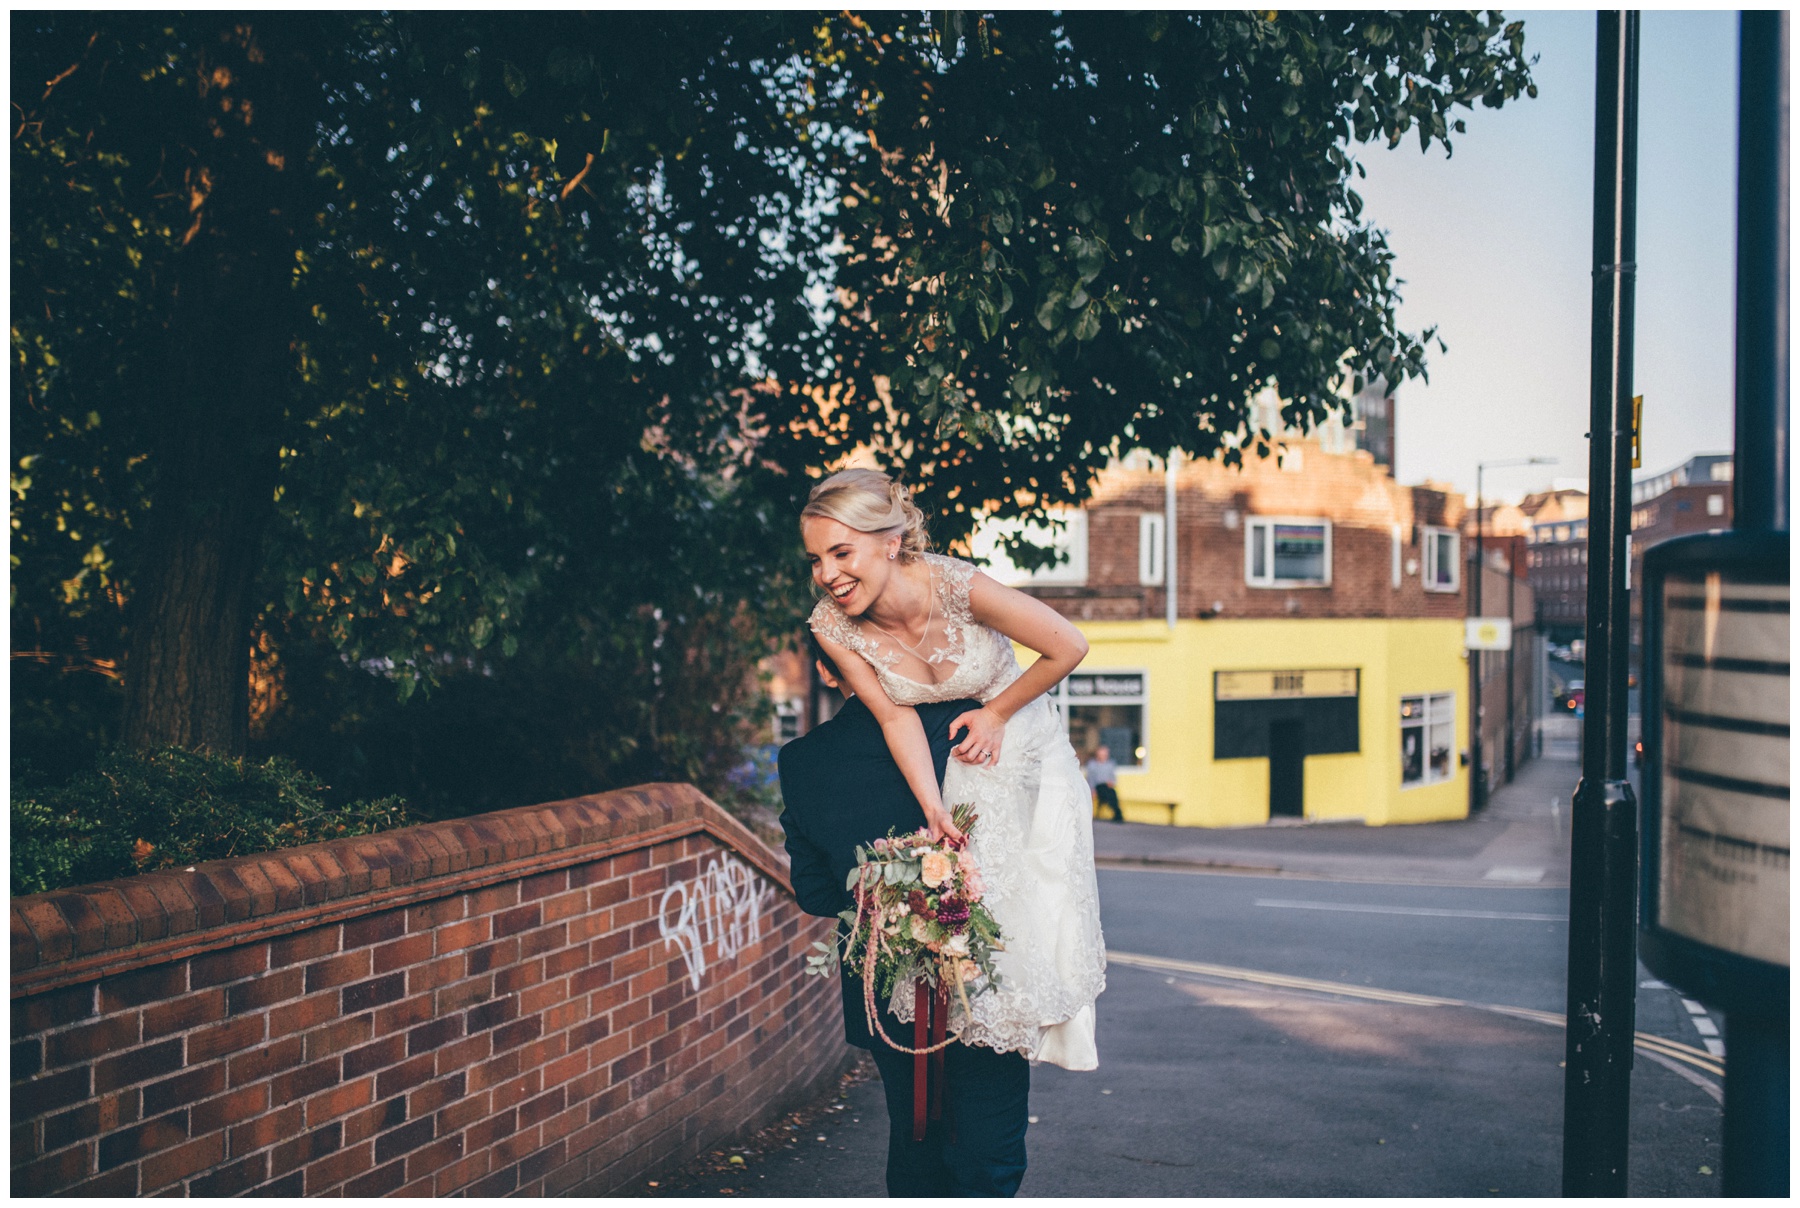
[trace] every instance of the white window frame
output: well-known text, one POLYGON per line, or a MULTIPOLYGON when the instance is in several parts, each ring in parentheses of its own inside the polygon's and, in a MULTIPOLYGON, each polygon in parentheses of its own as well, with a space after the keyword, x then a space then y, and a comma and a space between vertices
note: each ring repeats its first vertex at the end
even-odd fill
POLYGON ((1246 518, 1244 570, 1246 584, 1251 587, 1283 589, 1306 588, 1329 588, 1332 582, 1333 526, 1330 520, 1322 517, 1257 515, 1246 518), (1273 530, 1278 525, 1305 525, 1322 527, 1324 532, 1323 577, 1317 580, 1278 579, 1274 577, 1273 530), (1265 545, 1267 573, 1260 578, 1254 574, 1256 547, 1259 540, 1265 545))
POLYGON ((1461 535, 1456 529, 1437 526, 1424 526, 1422 530, 1422 540, 1425 547, 1423 560, 1424 572, 1422 583, 1426 591, 1441 593, 1455 593, 1460 590, 1461 544, 1461 535), (1439 564, 1438 538, 1445 536, 1452 538, 1453 552, 1450 560, 1448 584, 1439 582, 1439 571, 1443 569, 1439 564))
POLYGON ((1422 704, 1418 720, 1401 720, 1400 725, 1402 744, 1407 729, 1419 729, 1421 744, 1421 778, 1414 781, 1406 780, 1404 761, 1400 768, 1400 787, 1402 791, 1450 782, 1455 778, 1459 761, 1456 745, 1456 692, 1405 694, 1400 699, 1401 707, 1408 700, 1417 700, 1422 704), (1431 765, 1430 735, 1433 727, 1447 722, 1449 726, 1451 755, 1448 771, 1442 775, 1435 775, 1431 765))
POLYGON ((1100 676, 1139 676, 1143 691, 1135 695, 1116 695, 1070 698, 1067 690, 1068 676, 1057 684, 1052 695, 1057 705, 1057 712, 1066 740, 1069 734, 1069 707, 1074 704, 1135 705, 1142 709, 1140 733, 1144 756, 1133 766, 1118 766, 1120 776, 1148 771, 1152 755, 1150 736, 1148 699, 1151 692, 1150 674, 1147 668, 1092 668, 1084 665, 1074 674, 1100 676))
POLYGON ((1166 545, 1165 518, 1161 512, 1145 512, 1139 514, 1138 538, 1138 552, 1139 584, 1146 586, 1160 586, 1165 580, 1166 545))
POLYGON ((1391 529, 1391 587, 1397 591, 1402 585, 1403 532, 1401 524, 1392 524, 1391 529))

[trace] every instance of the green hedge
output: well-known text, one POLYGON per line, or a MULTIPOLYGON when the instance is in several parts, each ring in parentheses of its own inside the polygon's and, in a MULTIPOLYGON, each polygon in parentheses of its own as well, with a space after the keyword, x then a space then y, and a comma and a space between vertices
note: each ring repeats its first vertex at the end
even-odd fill
POLYGON ((411 824, 404 800, 398 797, 356 802, 336 810, 324 804, 325 785, 287 760, 276 756, 260 763, 166 748, 138 754, 113 753, 102 757, 95 768, 56 786, 15 785, 11 802, 11 892, 20 895, 315 842, 397 828, 411 824))

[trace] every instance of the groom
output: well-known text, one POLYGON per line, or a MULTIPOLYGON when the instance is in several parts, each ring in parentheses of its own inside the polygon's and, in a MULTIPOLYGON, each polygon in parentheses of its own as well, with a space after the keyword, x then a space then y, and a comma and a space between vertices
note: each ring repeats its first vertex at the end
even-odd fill
MULTIPOLYGON (((867 1028, 861 982, 847 971, 841 976, 846 1042, 869 1051, 882 1077, 890 1122, 886 1183, 890 1196, 1014 1196, 1024 1173, 1030 1065, 1024 1055, 953 1043, 945 1053, 944 1114, 930 1125, 923 1142, 912 1140, 914 1058, 889 1047, 867 1028)), ((780 749, 779 770, 791 880, 800 907, 809 914, 832 917, 853 904, 847 883, 856 847, 893 832, 903 834, 925 827, 925 815, 888 750, 878 722, 854 695, 833 718, 780 749)), ((947 726, 958 715, 980 706, 978 701, 961 700, 917 705, 941 784, 952 740, 947 726)), ((884 1009, 882 1028, 899 1043, 911 1043, 912 1028, 884 1009)), ((838 687, 837 668, 814 642, 813 649, 827 684, 838 687)))

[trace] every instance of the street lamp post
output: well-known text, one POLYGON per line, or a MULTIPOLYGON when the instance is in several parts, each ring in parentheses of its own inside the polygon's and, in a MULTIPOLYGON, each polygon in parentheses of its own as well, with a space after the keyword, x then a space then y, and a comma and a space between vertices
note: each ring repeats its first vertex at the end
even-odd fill
MULTIPOLYGON (((1476 617, 1483 616, 1483 582, 1485 575, 1484 537, 1485 533, 1484 476, 1486 467, 1503 468, 1520 466, 1556 464, 1557 458, 1535 457, 1477 462, 1477 538, 1471 613, 1476 617)), ((1482 692, 1485 667, 1481 651, 1472 651, 1473 701, 1471 752, 1474 777, 1473 805, 1479 810, 1487 803, 1487 785, 1483 761, 1483 733, 1482 692)), ((1508 718, 1506 758, 1509 780, 1512 763, 1512 659, 1509 649, 1507 694, 1508 718)), ((1511 577, 1514 569, 1509 565, 1508 621, 1512 616, 1511 577)))

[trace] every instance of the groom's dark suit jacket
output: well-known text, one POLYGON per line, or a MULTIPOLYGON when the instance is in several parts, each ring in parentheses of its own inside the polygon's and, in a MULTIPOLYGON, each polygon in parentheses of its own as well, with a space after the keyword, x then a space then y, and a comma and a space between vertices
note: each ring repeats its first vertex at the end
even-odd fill
MULTIPOLYGON (((778 766, 784 806, 781 818, 791 864, 790 877, 800 907, 809 914, 832 917, 853 904, 845 882, 855 864, 854 849, 890 833, 903 834, 925 826, 924 814, 888 749, 878 722, 860 700, 852 697, 833 718, 780 749, 778 766)), ((953 740, 947 730, 951 719, 981 706, 976 700, 961 700, 916 706, 932 753, 935 774, 941 784, 953 740)), ((861 982, 847 974, 842 978, 846 1039, 853 1046, 869 1049, 876 1043, 865 1022, 861 982)), ((882 1025, 898 1040, 903 1025, 889 1014, 882 1025)))

